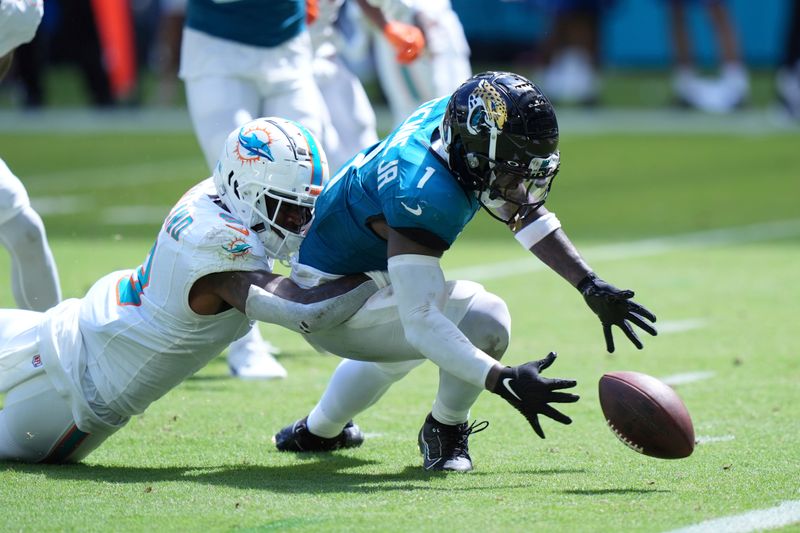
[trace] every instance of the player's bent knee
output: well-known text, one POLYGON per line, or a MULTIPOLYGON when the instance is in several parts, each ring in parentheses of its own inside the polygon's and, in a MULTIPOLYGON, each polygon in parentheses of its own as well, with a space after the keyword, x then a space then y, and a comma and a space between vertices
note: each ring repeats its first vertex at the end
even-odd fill
POLYGON ((27 207, 15 216, 0 226, 0 233, 2 233, 2 241, 9 247, 16 251, 21 252, 32 249, 39 249, 45 241, 44 227, 41 218, 31 207, 27 207))
POLYGON ((511 317, 506 303, 498 296, 483 290, 475 295, 471 305, 463 319, 458 324, 459 328, 473 344, 494 358, 500 360, 509 346, 510 339, 511 317))

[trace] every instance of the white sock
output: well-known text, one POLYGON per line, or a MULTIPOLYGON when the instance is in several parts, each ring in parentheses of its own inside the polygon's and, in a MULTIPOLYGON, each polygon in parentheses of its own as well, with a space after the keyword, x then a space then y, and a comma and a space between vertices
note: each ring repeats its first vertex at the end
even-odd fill
POLYGON ((410 370, 424 362, 423 359, 393 363, 376 363, 344 359, 336 369, 323 395, 308 417, 308 428, 315 435, 331 439, 340 433, 348 421, 375 403, 388 389, 392 384, 406 375, 410 370))

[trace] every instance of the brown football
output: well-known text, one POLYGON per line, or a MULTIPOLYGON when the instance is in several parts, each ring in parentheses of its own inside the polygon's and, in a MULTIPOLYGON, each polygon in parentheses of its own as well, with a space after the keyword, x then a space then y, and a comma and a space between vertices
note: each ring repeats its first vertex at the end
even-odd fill
POLYGON ((693 451, 695 442, 692 420, 683 402, 672 388, 656 378, 642 373, 629 371, 616 371, 604 374, 599 381, 599 398, 602 410, 609 427, 616 436, 631 449, 648 456, 666 459, 676 459, 688 457, 693 451))

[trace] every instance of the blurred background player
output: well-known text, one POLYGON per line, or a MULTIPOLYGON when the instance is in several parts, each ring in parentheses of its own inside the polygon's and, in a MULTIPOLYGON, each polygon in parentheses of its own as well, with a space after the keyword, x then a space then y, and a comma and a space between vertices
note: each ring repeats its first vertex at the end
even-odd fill
POLYGON ((330 115, 332 127, 336 130, 339 141, 338 151, 342 154, 336 158, 340 161, 347 160, 359 151, 377 142, 376 116, 365 90, 360 80, 350 69, 339 52, 345 45, 344 38, 337 29, 336 24, 346 0, 319 0, 317 19, 308 26, 314 52, 313 65, 314 76, 330 115))
POLYGON ((716 113, 726 113, 742 106, 749 96, 749 77, 740 52, 738 34, 725 0, 668 0, 676 65, 673 77, 673 91, 681 104, 704 111, 716 113), (694 58, 688 22, 688 8, 692 5, 702 5, 711 23, 720 55, 719 76, 712 78, 700 76, 694 58))
MULTIPOLYGON (((346 46, 344 37, 338 29, 337 23, 345 5, 345 0, 320 0, 318 17, 309 27, 314 53, 314 75, 325 102, 339 140, 340 161, 349 159, 356 153, 378 141, 375 113, 360 80, 351 70, 339 52, 346 46)), ((379 8, 371 6, 364 0, 359 0, 359 5, 364 15, 378 28, 382 28, 382 32, 404 62, 413 62, 425 48, 425 39, 420 29, 413 25, 387 19, 379 8)))
MULTIPOLYGON (((285 117, 301 124, 323 142, 326 152, 337 155, 331 161, 331 168, 335 169, 346 161, 338 148, 338 138, 331 124, 328 112, 313 75, 311 42, 306 26, 306 0, 240 0, 233 2, 218 2, 214 0, 188 0, 181 47, 180 78, 184 81, 188 108, 196 135, 210 169, 214 166, 220 151, 229 132, 256 117, 270 115, 285 117)), ((228 353, 228 362, 232 374, 242 378, 283 378, 286 372, 273 356, 277 350, 263 339, 258 328, 254 327, 251 333, 232 345, 228 353)))
POLYGON ((614 0, 533 0, 533 4, 543 12, 549 14, 552 21, 542 43, 541 55, 544 65, 541 75, 541 85, 552 101, 584 105, 593 105, 598 102, 601 84, 600 71, 600 35, 602 18, 610 7, 614 4, 614 0))
MULTIPOLYGON (((0 158, 0 241, 10 254, 12 266, 12 290, 17 306, 21 309, 44 311, 57 304, 61 298, 60 284, 54 259, 48 243, 44 226, 40 217, 33 209, 24 186, 0 158)), ((15 47, 33 39, 43 14, 43 2, 26 0, 0 0, 0 80, 11 65, 15 47)))
POLYGON ((791 0, 788 16, 788 29, 785 41, 782 62, 775 79, 776 91, 780 102, 790 117, 796 120, 800 120, 800 0, 791 0))
POLYGON ((386 24, 380 28, 383 37, 375 38, 375 54, 376 68, 380 84, 388 101, 395 125, 406 119, 421 103, 450 94, 465 80, 471 76, 470 51, 461 23, 449 0, 365 0, 371 5, 379 8, 387 20, 416 25, 423 33, 425 50, 417 58, 398 49, 397 37, 386 24))
POLYGON ((157 36, 156 42, 155 69, 158 79, 158 85, 156 103, 163 106, 173 105, 177 101, 178 85, 178 73, 180 62, 180 56, 182 29, 185 18, 187 0, 160 0, 158 24, 155 32, 157 36))

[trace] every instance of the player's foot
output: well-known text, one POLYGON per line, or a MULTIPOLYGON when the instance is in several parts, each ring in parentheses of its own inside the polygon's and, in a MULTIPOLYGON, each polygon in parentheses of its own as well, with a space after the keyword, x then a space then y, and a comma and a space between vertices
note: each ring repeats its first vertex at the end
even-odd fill
POLYGON ((279 451, 308 452, 324 452, 347 448, 359 447, 364 441, 364 434, 357 425, 349 421, 340 434, 331 438, 324 438, 311 433, 307 425, 307 416, 293 424, 281 429, 272 439, 279 451))
POLYGON ((473 422, 470 426, 465 422, 458 425, 450 425, 442 424, 435 419, 429 413, 418 435, 418 444, 423 457, 423 465, 426 470, 438 470, 464 472, 471 471, 473 467, 468 448, 468 439, 471 434, 483 431, 489 424, 487 420, 479 423, 473 422))
POLYGON ((249 334, 230 344, 227 359, 231 375, 243 379, 281 379, 287 377, 287 371, 274 357, 279 351, 275 346, 263 339, 257 329, 253 328, 249 334))

